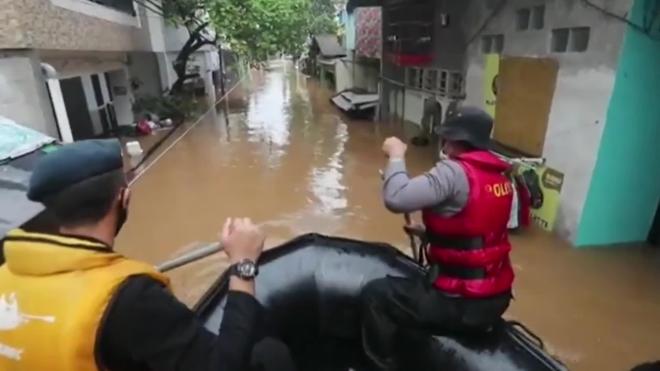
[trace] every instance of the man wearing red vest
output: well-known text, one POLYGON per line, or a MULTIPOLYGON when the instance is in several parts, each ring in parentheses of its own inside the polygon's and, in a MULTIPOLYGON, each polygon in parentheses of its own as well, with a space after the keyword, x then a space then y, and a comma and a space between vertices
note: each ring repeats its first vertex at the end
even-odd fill
POLYGON ((405 164, 406 145, 395 137, 386 140, 383 149, 389 159, 384 175, 383 195, 386 207, 397 214, 422 210, 426 238, 429 243, 427 255, 430 265, 427 280, 387 277, 368 283, 363 290, 363 342, 366 353, 378 369, 389 370, 397 368, 395 340, 401 329, 420 329, 439 334, 449 331, 484 331, 499 319, 508 307, 514 275, 509 257, 511 246, 508 239, 507 227, 512 201, 512 185, 504 174, 510 166, 488 151, 493 121, 488 114, 477 108, 463 107, 443 124, 438 133, 443 143, 442 149, 447 158, 439 162, 427 173, 411 179, 408 175, 405 164))

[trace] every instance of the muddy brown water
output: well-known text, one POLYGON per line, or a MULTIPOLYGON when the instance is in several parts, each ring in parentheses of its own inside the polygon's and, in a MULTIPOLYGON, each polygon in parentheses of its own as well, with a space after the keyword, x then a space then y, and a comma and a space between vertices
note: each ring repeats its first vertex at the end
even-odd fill
MULTIPOLYGON (((230 108, 228 116, 221 110, 212 110, 192 129, 189 123, 175 137, 190 128, 189 132, 158 159, 135 181, 129 219, 118 241, 118 249, 127 255, 156 264, 181 254, 196 244, 213 241, 225 218, 232 216, 248 216, 261 223, 268 234, 267 245, 272 246, 303 233, 314 232, 388 242, 408 252, 407 238, 401 233, 402 217, 388 213, 381 203, 379 170, 385 162, 380 147, 387 135, 409 135, 399 124, 352 121, 338 114, 328 101, 331 93, 286 67, 258 74, 234 92, 230 101, 218 106, 230 108)), ((575 370, 626 370, 638 363, 660 358, 660 252, 649 248, 601 249, 577 250, 540 231, 531 230, 512 237, 515 246, 513 258, 518 275, 515 287, 516 299, 506 316, 522 321, 544 339, 549 350, 575 370)), ((175 294, 191 306, 227 266, 221 254, 171 272, 175 294)), ((432 166, 435 156, 433 148, 410 148, 408 158, 409 172, 417 174, 432 166)))

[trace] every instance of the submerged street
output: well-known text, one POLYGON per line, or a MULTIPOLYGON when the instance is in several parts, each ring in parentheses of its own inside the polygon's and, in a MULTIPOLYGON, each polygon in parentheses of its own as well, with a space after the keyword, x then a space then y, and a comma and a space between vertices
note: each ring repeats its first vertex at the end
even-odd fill
MULTIPOLYGON (((197 244, 214 242, 226 217, 247 216, 261 224, 268 235, 267 246, 271 247, 301 234, 312 232, 389 243, 408 253, 408 239, 402 231, 403 217, 388 212, 381 202, 379 170, 385 162, 380 146, 387 136, 405 134, 399 124, 352 121, 340 115, 328 101, 331 93, 286 64, 271 71, 257 73, 235 91, 230 100, 211 110, 175 144, 176 137, 187 130, 182 127, 148 162, 145 172, 134 183, 129 219, 117 243, 118 249, 127 256, 156 264, 179 255, 197 244)), ((514 248, 513 260, 518 276, 515 287, 515 299, 506 316, 521 321, 546 341, 547 348, 573 370, 623 370, 658 357, 657 336, 660 331, 660 294, 655 286, 660 280, 660 255, 655 251, 639 249, 576 250, 541 232, 530 230, 513 236, 514 248)), ((177 296, 191 306, 226 267, 220 254, 170 273, 177 296)), ((408 169, 411 174, 418 174, 428 169, 436 159, 435 147, 420 148, 409 146, 408 169)))

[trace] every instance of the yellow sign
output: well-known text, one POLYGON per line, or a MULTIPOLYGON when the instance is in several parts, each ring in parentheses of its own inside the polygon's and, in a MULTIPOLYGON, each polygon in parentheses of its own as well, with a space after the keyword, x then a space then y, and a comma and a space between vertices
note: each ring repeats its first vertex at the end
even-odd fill
POLYGON ((533 169, 527 168, 522 168, 518 171, 524 179, 531 196, 531 212, 533 221, 545 230, 551 232, 554 228, 560 203, 560 193, 563 183, 564 175, 558 171, 546 166, 541 166, 533 169))
POLYGON ((498 77, 500 62, 500 54, 486 54, 485 59, 483 95, 484 97, 484 108, 494 119, 496 112, 496 101, 498 85, 498 77))

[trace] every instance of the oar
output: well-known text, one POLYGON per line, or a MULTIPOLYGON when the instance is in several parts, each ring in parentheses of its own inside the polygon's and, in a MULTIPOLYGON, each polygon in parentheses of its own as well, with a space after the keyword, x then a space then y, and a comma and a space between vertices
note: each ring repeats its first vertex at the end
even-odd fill
POLYGON ((219 243, 215 243, 200 247, 191 251, 171 260, 165 262, 157 266, 156 269, 161 272, 166 272, 171 270, 188 264, 199 260, 214 254, 218 252, 223 250, 223 246, 219 243))
MULTIPOLYGON (((413 257, 415 261, 419 261, 419 252, 417 248, 417 243, 416 245, 414 234, 406 230, 406 233, 409 237, 410 244, 412 251, 413 257)), ((412 220, 410 214, 411 213, 405 213, 404 216, 406 226, 412 226, 412 220)))

